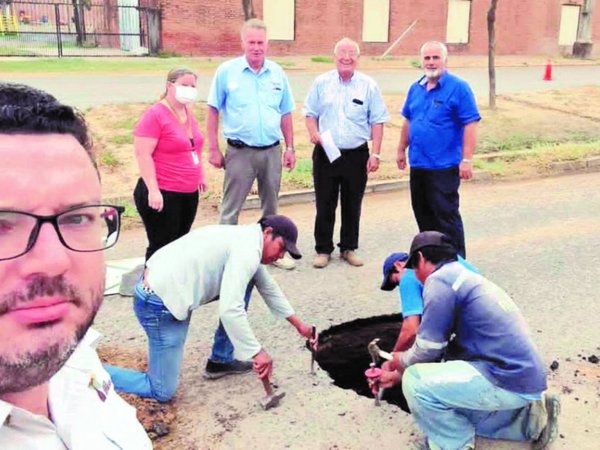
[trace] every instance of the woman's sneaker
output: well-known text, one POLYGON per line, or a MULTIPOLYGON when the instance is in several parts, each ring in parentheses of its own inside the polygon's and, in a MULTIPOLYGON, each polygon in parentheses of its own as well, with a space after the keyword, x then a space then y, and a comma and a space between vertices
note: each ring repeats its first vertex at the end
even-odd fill
POLYGON ((214 380, 229 375, 246 373, 251 371, 253 366, 253 361, 244 361, 234 360, 229 363, 222 363, 211 361, 210 358, 207 362, 203 376, 206 379, 214 380))

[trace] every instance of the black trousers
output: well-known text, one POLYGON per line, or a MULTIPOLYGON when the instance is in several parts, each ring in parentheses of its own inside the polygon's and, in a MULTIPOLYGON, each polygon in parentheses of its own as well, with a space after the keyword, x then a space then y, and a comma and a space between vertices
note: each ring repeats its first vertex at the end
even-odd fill
POLYGON ((369 147, 366 143, 355 149, 342 151, 341 157, 331 163, 320 145, 316 145, 313 152, 313 177, 316 200, 316 214, 314 231, 316 253, 329 254, 334 251, 333 236, 338 199, 341 193, 341 225, 339 246, 341 251, 358 249, 361 207, 368 176, 366 167, 369 156, 369 147))
POLYGON ((459 211, 459 194, 460 178, 458 166, 447 169, 437 170, 431 170, 416 168, 410 168, 410 183, 412 207, 420 232, 432 230, 442 232, 451 238, 454 242, 458 252, 462 257, 466 257, 466 252, 463 223, 459 211))
POLYGON ((199 192, 183 193, 161 190, 163 198, 163 209, 159 212, 149 207, 148 202, 148 190, 144 181, 140 177, 134 190, 134 199, 136 207, 144 225, 148 240, 148 246, 146 252, 146 261, 159 249, 189 232, 196 215, 199 199, 199 192))

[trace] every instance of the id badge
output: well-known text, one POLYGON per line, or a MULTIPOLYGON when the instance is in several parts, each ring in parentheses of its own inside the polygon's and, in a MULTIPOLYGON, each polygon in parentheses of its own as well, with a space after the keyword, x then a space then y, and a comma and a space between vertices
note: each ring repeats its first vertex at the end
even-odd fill
POLYGON ((198 165, 199 163, 199 159, 197 153, 194 151, 192 151, 191 154, 192 154, 192 158, 194 165, 198 165))

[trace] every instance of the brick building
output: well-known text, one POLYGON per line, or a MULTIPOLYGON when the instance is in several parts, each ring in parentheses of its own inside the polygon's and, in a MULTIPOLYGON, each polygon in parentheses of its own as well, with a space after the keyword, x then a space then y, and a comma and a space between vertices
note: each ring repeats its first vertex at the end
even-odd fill
MULTIPOLYGON (((329 54, 335 42, 344 36, 357 40, 364 54, 382 54, 416 19, 417 23, 393 51, 392 55, 416 54, 422 42, 433 39, 446 42, 453 53, 482 54, 487 53, 487 30, 486 15, 490 0, 432 0, 428 1, 400 0, 253 0, 256 17, 263 18, 269 27, 270 55, 310 54, 329 54)), ((570 54, 581 23, 584 0, 500 0, 497 12, 497 54, 541 54, 545 55, 570 54)), ((148 0, 144 2, 162 7, 162 49, 185 55, 210 56, 235 54, 240 52, 239 29, 244 20, 242 0, 148 0)), ((592 42, 600 40, 600 3, 591 20, 592 42)), ((600 45, 594 45, 593 54, 600 54, 600 45)))

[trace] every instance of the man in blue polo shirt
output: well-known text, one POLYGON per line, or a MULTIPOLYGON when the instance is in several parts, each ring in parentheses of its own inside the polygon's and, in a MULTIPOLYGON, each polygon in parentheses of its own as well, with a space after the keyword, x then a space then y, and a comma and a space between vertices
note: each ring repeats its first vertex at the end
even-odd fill
POLYGON ((461 257, 466 257, 463 223, 459 211, 459 193, 460 179, 470 179, 472 175, 472 159, 476 143, 477 124, 480 118, 474 96, 468 84, 463 80, 447 72, 446 68, 448 51, 443 43, 432 41, 424 44, 421 49, 422 65, 425 75, 410 87, 402 112, 405 119, 401 133, 397 157, 397 166, 403 171, 406 167, 406 149, 409 148, 410 182, 412 207, 420 231, 433 230, 440 231, 452 238, 461 257))
POLYGON ((210 164, 217 168, 225 168, 220 224, 237 224, 239 214, 255 179, 257 181, 263 216, 277 214, 282 165, 291 171, 296 163, 293 142, 293 127, 291 113, 295 107, 293 98, 286 75, 279 65, 265 58, 268 45, 265 23, 257 19, 251 19, 243 25, 241 33, 243 56, 228 61, 219 66, 212 82, 207 102, 207 135, 210 164), (219 113, 222 113, 223 133, 228 143, 225 156, 220 152, 218 140, 219 113), (282 135, 286 145, 283 159, 280 143, 282 135))
POLYGON ((516 441, 532 441, 534 449, 544 449, 558 434, 557 416, 560 412, 560 402, 556 395, 543 393, 547 388, 544 364, 531 338, 525 321, 518 308, 504 290, 482 276, 467 269, 457 261, 457 252, 450 238, 438 232, 429 231, 418 234, 413 240, 406 268, 413 268, 417 279, 424 284, 423 296, 424 308, 422 319, 414 344, 406 352, 396 352, 379 379, 380 387, 387 388, 402 381, 402 388, 413 417, 428 439, 420 447, 426 449, 465 450, 474 448, 475 436, 516 441))

